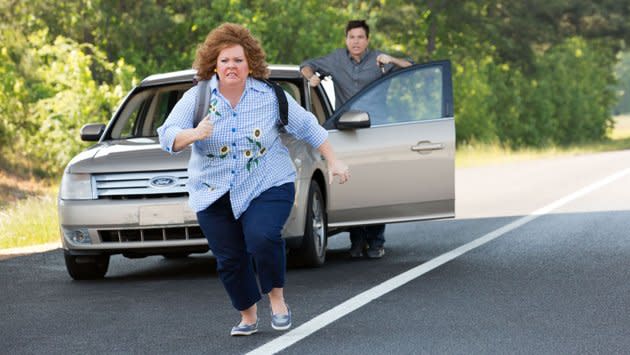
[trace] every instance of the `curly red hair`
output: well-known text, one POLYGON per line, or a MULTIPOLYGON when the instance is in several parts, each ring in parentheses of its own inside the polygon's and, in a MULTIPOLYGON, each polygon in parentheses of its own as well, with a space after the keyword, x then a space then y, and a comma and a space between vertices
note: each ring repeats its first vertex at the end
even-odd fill
POLYGON ((250 75, 256 78, 268 78, 269 74, 269 70, 265 60, 266 55, 257 39, 253 37, 249 30, 241 25, 230 23, 224 23, 210 32, 203 43, 198 46, 195 59, 193 63, 193 68, 197 70, 197 77, 201 80, 207 80, 211 78, 216 68, 218 55, 224 49, 236 45, 242 46, 246 57, 251 74, 250 75))

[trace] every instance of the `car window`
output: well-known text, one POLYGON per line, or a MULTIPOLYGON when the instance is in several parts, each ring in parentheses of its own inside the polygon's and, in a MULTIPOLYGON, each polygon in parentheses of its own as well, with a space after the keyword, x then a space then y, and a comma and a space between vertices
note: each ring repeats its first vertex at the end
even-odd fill
POLYGON ((132 138, 137 136, 137 132, 139 125, 148 110, 148 109, 153 98, 153 93, 149 91, 143 91, 133 96, 126 104, 118 118, 114 127, 111 135, 113 139, 119 139, 132 138))
POLYGON ((114 139, 122 139, 144 137, 153 137, 157 136, 157 128, 162 125, 179 99, 190 86, 190 84, 182 85, 146 89, 133 95, 125 106, 122 112, 119 116, 110 136, 114 139))
POLYGON ((309 86, 311 95, 311 111, 317 118, 319 123, 322 124, 325 122, 328 117, 321 98, 320 93, 317 89, 309 86))
POLYGON ((301 104, 302 102, 299 87, 293 83, 289 81, 280 80, 275 82, 284 89, 283 90, 291 95, 295 101, 301 104))
MULTIPOLYGON (((309 111, 311 111, 317 118, 319 123, 321 124, 327 120, 328 115, 322 100, 321 96, 321 92, 316 89, 309 86, 310 90, 310 94, 311 102, 309 111)), ((304 107, 308 106, 305 99, 301 96, 300 86, 294 81, 288 81, 280 80, 276 81, 279 85, 295 99, 298 103, 304 107)), ((306 97, 306 91, 305 94, 306 97)))
POLYGON ((332 109, 335 110, 339 107, 336 106, 336 99, 334 91, 334 81, 332 77, 328 77, 321 81, 321 85, 324 91, 323 95, 325 95, 330 103, 332 109))
POLYGON ((442 106, 443 84, 442 71, 441 67, 432 67, 423 69, 401 72, 374 85, 350 105, 349 109, 369 112, 372 126, 387 124, 438 119, 443 117, 442 106))
POLYGON ((143 135, 146 136, 157 136, 157 128, 162 125, 172 110, 177 102, 182 96, 186 89, 179 87, 167 87, 169 88, 164 88, 157 92, 155 99, 155 103, 152 111, 150 112, 151 116, 145 124, 146 130, 143 135))
MULTIPOLYGON (((129 99, 118 118, 110 136, 114 139, 122 139, 144 137, 157 137, 157 129, 163 124, 177 102, 183 95, 185 91, 192 87, 190 83, 150 88, 137 93, 129 99)), ((304 101, 299 88, 294 82, 281 80, 276 82, 299 103, 304 106, 304 101)))
POLYGON ((276 80, 277 85, 278 84, 287 92, 301 105, 314 114, 320 124, 324 123, 329 116, 329 114, 324 105, 324 102, 322 98, 323 93, 316 88, 312 88, 306 84, 306 87, 302 86, 304 80, 300 78, 301 79, 287 80, 276 80), (306 97, 310 97, 310 108, 306 98, 306 97), (310 90, 310 94, 306 91, 302 91, 300 88, 304 90, 310 90))

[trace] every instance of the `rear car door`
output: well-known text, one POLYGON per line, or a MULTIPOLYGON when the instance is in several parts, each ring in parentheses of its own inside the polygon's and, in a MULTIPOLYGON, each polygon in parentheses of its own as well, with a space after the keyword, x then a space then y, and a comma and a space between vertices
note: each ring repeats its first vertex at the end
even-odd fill
POLYGON ((338 156, 350 166, 351 179, 347 184, 331 184, 328 200, 328 222, 330 228, 357 225, 453 217, 455 201, 454 180, 455 129, 450 61, 441 61, 409 67, 390 74, 369 85, 338 109, 325 125, 329 130, 329 138, 338 156), (356 112, 368 112, 370 120, 370 127, 341 129, 340 119, 356 112))

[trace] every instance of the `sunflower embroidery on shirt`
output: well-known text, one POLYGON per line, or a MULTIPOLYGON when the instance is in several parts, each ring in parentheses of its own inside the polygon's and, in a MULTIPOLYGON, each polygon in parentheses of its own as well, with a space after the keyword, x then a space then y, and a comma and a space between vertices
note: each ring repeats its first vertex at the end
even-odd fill
MULTIPOLYGON (((218 110, 218 100, 215 98, 211 100, 211 101, 208 108, 208 115, 212 116, 213 114, 217 117, 221 117, 221 113, 218 110)), ((228 146, 224 144, 220 149, 218 156, 219 158, 224 159, 228 154, 230 150, 228 146)), ((211 159, 216 157, 218 155, 216 155, 212 153, 208 153, 206 156, 211 159)))
POLYGON ((215 187, 208 184, 204 182, 202 184, 207 187, 208 191, 211 192, 215 190, 216 189, 215 187))
POLYGON ((209 116, 213 114, 218 117, 222 115, 220 113, 218 110, 217 104, 218 102, 216 98, 214 99, 212 99, 209 105, 208 112, 209 116))
POLYGON ((226 145, 225 145, 220 149, 220 153, 219 157, 222 159, 224 159, 228 154, 230 150, 228 146, 226 145))
MULTIPOLYGON (((225 145, 220 148, 220 149, 218 157, 222 159, 226 158, 228 155, 230 151, 230 148, 226 145, 225 145)), ((209 158, 214 158, 217 156, 209 152, 209 154, 205 155, 209 158)))
POLYGON ((259 128, 255 128, 252 133, 252 137, 246 137, 252 146, 252 149, 249 149, 244 152, 244 156, 248 159, 246 167, 249 172, 255 166, 259 165, 259 158, 263 156, 268 149, 261 144, 260 139, 262 136, 262 130, 259 128))

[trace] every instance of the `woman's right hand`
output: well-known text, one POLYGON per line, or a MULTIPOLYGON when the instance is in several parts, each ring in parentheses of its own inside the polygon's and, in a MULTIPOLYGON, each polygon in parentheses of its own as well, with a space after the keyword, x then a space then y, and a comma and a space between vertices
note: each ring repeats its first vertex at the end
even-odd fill
POLYGON ((177 134, 173 143, 172 150, 174 152, 178 152, 184 149, 195 142, 205 139, 211 136, 213 131, 214 125, 209 116, 205 116, 201 121, 195 128, 191 128, 185 129, 181 131, 177 134))
POLYGON ((195 129, 196 136, 196 140, 202 140, 207 138, 211 136, 212 134, 214 125, 213 124, 210 120, 210 115, 206 115, 197 126, 195 129))

